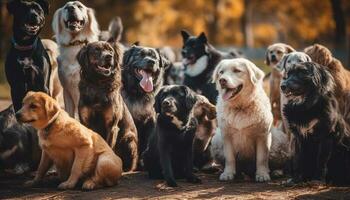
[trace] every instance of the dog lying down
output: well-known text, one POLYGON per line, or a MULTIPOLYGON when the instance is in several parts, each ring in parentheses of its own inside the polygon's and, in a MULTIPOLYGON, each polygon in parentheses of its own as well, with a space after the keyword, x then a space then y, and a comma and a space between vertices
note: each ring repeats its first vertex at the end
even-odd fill
POLYGON ((102 137, 96 133, 80 124, 78 121, 70 117, 66 111, 62 110, 57 102, 52 98, 41 92, 28 92, 23 101, 23 106, 16 114, 17 119, 24 123, 28 123, 38 130, 39 142, 43 151, 37 173, 34 179, 26 183, 27 186, 32 186, 37 184, 41 181, 53 163, 56 167, 59 177, 63 182, 57 187, 60 189, 73 189, 80 179, 84 179, 82 189, 90 190, 106 186, 111 186, 116 184, 122 174, 122 162, 120 158, 114 154, 113 150, 108 145, 102 137))

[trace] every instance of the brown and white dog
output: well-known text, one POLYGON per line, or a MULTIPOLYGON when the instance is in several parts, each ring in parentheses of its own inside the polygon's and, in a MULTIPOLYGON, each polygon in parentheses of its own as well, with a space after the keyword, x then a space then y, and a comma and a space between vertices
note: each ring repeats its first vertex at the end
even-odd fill
POLYGON ((274 116, 274 125, 276 126, 282 119, 280 108, 280 91, 281 73, 276 67, 278 63, 282 58, 285 54, 295 51, 291 46, 283 43, 276 43, 271 45, 267 48, 266 53, 265 64, 271 67, 270 86, 270 98, 273 116, 274 116))
POLYGON ((229 59, 221 61, 216 68, 213 74, 213 80, 216 84, 216 87, 219 92, 218 101, 216 106, 217 114, 218 128, 222 135, 225 163, 225 167, 224 171, 220 176, 220 180, 227 181, 232 180, 236 174, 241 171, 240 168, 246 173, 245 167, 241 167, 243 163, 249 163, 249 168, 255 169, 248 173, 255 174, 255 180, 258 182, 264 182, 270 180, 268 163, 268 159, 271 142, 271 134, 270 130, 273 122, 273 118, 269 99, 264 90, 262 84, 264 73, 255 64, 244 58, 239 58, 235 59, 229 59))
POLYGON ((58 58, 59 70, 58 68, 59 75, 64 91, 64 96, 65 108, 69 115, 77 119, 79 118, 78 114, 79 92, 78 86, 80 79, 80 66, 76 58, 77 54, 83 46, 91 42, 98 41, 98 39, 100 32, 97 21, 95 17, 93 9, 87 7, 78 1, 70 1, 56 11, 53 19, 52 26, 57 42, 59 46, 60 54, 58 58))
POLYGON ((82 125, 76 120, 70 117, 59 105, 55 100, 46 94, 41 92, 28 92, 23 101, 23 106, 16 114, 17 119, 22 122, 29 124, 38 130, 39 142, 42 149, 42 154, 41 159, 36 176, 33 180, 26 183, 26 185, 31 186, 39 183, 44 177, 49 168, 54 164, 57 170, 59 177, 63 182, 57 187, 60 189, 71 189, 75 187, 79 180, 84 180, 82 188, 89 190, 99 188, 105 186, 110 186, 115 185, 122 175, 122 161, 113 151, 103 139, 101 136, 82 125))

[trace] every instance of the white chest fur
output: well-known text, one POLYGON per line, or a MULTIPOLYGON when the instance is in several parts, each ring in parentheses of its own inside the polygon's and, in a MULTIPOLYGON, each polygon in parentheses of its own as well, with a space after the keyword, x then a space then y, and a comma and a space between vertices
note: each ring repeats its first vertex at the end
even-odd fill
POLYGON ((203 56, 198 59, 197 59, 196 63, 187 65, 185 73, 190 76, 192 77, 197 76, 203 72, 207 67, 208 63, 208 59, 209 59, 207 55, 203 55, 203 56))

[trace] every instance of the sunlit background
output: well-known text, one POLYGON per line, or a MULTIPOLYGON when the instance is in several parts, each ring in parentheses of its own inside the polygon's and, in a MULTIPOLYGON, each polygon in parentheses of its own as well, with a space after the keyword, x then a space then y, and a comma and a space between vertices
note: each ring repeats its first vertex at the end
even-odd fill
MULTIPOLYGON (((81 0, 85 5, 95 9, 98 21, 102 30, 106 30, 110 20, 115 16, 119 16, 123 19, 124 30, 122 43, 129 44, 139 41, 141 45, 156 47, 169 46, 179 50, 182 45, 182 39, 180 35, 180 30, 185 29, 194 34, 198 34, 203 31, 207 34, 210 43, 223 50, 230 47, 234 47, 240 49, 248 59, 252 59, 257 65, 268 71, 263 62, 265 49, 270 44, 277 42, 282 42, 290 44, 295 48, 301 50, 305 47, 314 43, 322 43, 331 49, 335 56, 341 60, 345 66, 350 66, 350 0, 344 0, 215 0, 93 0, 81 0)), ((3 62, 12 32, 12 20, 6 9, 6 1, 1 1, 0 30, 0 65, 1 69, 0 80, 0 97, 6 99, 9 95, 3 70, 3 62)), ((56 9, 64 5, 68 1, 60 0, 50 0, 50 14, 47 18, 45 27, 41 34, 41 38, 52 38, 51 20, 56 9)))

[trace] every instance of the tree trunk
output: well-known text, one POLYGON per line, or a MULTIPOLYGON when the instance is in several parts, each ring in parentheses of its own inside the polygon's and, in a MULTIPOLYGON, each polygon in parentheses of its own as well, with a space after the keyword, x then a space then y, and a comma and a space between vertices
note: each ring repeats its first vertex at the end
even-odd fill
POLYGON ((207 23, 208 30, 208 34, 209 42, 215 45, 216 45, 218 41, 217 40, 218 27, 219 15, 218 8, 220 1, 221 0, 213 0, 212 7, 213 5, 213 13, 208 20, 208 25, 207 23))
POLYGON ((5 36, 6 33, 5 32, 6 27, 5 26, 5 17, 6 7, 6 3, 2 2, 0 4, 0 59, 1 61, 3 57, 4 59, 5 49, 5 45, 6 41, 5 36))
POLYGON ((252 23, 252 2, 249 0, 244 0, 244 7, 245 9, 243 14, 241 18, 241 26, 244 42, 244 46, 250 48, 252 48, 254 45, 254 37, 252 23))
POLYGON ((344 13, 342 9, 341 0, 331 0, 332 10, 333 14, 333 18, 335 22, 336 26, 335 31, 335 40, 336 48, 345 49, 346 47, 346 25, 344 13))

